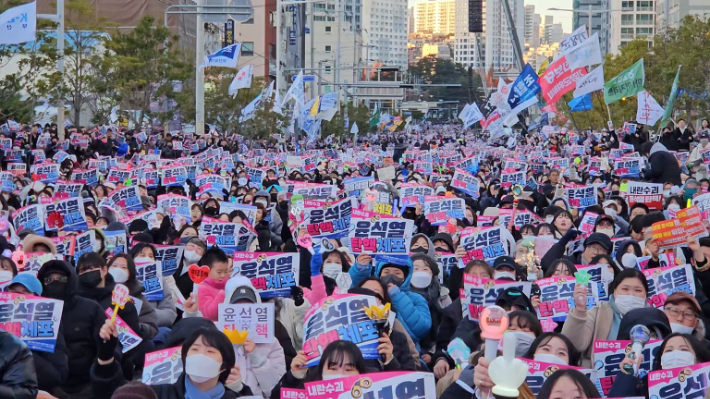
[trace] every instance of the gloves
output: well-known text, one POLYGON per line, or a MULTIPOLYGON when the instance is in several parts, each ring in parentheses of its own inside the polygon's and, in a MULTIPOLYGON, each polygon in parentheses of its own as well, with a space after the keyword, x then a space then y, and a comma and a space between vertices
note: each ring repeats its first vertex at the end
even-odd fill
MULTIPOLYGON (((311 271, 311 275, 312 277, 321 275, 321 268, 323 264, 323 260, 322 256, 319 251, 316 251, 311 257, 310 267, 311 271)), ((317 249, 314 246, 314 250, 317 249)))
POLYGON ((99 337, 98 352, 97 358, 100 360, 105 361, 112 360, 115 356, 115 351, 118 344, 118 338, 112 335, 111 334, 111 339, 107 341, 100 338, 99 337))
POLYGON ((578 230, 570 228, 565 234, 563 238, 569 241, 574 240, 580 233, 578 230))
POLYGON ((302 287, 294 286, 292 287, 291 288, 291 295, 293 299, 296 306, 300 306, 303 305, 304 301, 304 295, 302 287))

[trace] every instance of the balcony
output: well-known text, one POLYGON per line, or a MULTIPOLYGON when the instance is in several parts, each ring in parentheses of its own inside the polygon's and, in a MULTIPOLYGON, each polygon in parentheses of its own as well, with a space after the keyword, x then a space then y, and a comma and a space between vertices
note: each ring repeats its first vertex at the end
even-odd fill
POLYGON ((632 33, 621 33, 621 39, 632 39, 634 38, 634 34, 632 33))
POLYGON ((622 26, 630 26, 634 25, 634 21, 632 20, 622 20, 621 23, 622 26))
POLYGON ((655 12, 654 7, 652 6, 638 6, 636 9, 637 12, 655 12))

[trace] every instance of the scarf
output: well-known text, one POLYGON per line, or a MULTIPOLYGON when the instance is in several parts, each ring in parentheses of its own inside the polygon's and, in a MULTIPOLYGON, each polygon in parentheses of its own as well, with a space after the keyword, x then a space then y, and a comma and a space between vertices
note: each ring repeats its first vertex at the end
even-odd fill
POLYGON ((609 295, 609 303, 613 311, 613 318, 609 333, 606 339, 609 340, 617 340, 618 332, 619 332, 620 324, 622 317, 620 313, 615 304, 613 295, 609 295))
POLYGON ((225 393, 225 389, 223 384, 218 382, 216 386, 210 390, 205 392, 200 391, 191 381, 189 377, 186 374, 185 379, 185 399, 219 399, 223 397, 225 393))

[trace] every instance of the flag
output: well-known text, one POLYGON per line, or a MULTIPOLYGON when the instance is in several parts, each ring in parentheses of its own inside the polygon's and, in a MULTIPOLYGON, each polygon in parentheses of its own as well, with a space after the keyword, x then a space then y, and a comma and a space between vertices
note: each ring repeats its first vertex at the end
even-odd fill
POLYGON ((677 97, 678 87, 679 75, 682 65, 679 65, 678 70, 673 83, 669 99, 663 114, 661 125, 667 124, 667 123, 671 118, 675 98, 677 97))
MULTIPOLYGON (((483 120, 483 115, 476 104, 474 102, 469 108, 464 120, 464 129, 466 129, 477 122, 483 120)), ((408 120, 412 119, 410 117, 408 120)))
POLYGON ((538 76, 530 65, 531 64, 527 64, 511 86, 512 88, 507 98, 508 105, 511 109, 508 119, 509 120, 520 112, 539 102, 537 96, 541 89, 538 80, 538 76))
POLYGON ((547 113, 543 113, 541 117, 540 117, 538 121, 534 121, 528 128, 528 130, 533 130, 541 128, 541 127, 549 125, 549 116, 547 113))
POLYGON ((632 96, 636 94, 640 91, 644 90, 645 76, 644 71, 643 58, 614 78, 605 84, 604 91, 605 100, 606 104, 610 104, 628 96, 632 96))
POLYGON ((328 110, 320 112, 317 116, 318 119, 327 120, 327 121, 331 121, 335 114, 337 113, 338 109, 337 107, 333 107, 328 110))
POLYGON ((380 122, 380 113, 379 109, 376 104, 375 113, 374 111, 373 115, 370 120, 370 128, 373 128, 377 126, 380 122))
POLYGON ((589 110, 593 108, 590 92, 584 95, 585 96, 573 98, 569 103, 570 108, 570 112, 576 112, 589 110))
POLYGON ((537 74, 538 76, 544 73, 550 64, 549 59, 545 59, 545 60, 540 66, 537 71, 537 74))
POLYGON ((304 85, 303 78, 303 70, 301 70, 291 86, 284 97, 281 107, 282 107, 292 98, 296 100, 296 102, 299 106, 305 103, 304 85))
POLYGON ((548 104, 557 102, 564 94, 574 89, 576 80, 585 75, 587 71, 583 68, 571 70, 564 54, 552 63, 547 69, 543 75, 539 77, 539 82, 544 99, 548 104))
POLYGON ((563 39, 560 43, 559 49, 563 53, 565 53, 580 45, 584 41, 588 39, 588 34, 586 25, 583 25, 578 28, 570 35, 563 39))
POLYGON ((354 122, 352 127, 351 128, 350 132, 351 134, 355 134, 359 133, 359 130, 356 123, 354 122))
POLYGON ((205 56, 204 62, 200 66, 200 68, 211 66, 234 68, 237 68, 241 45, 241 43, 236 43, 223 48, 212 54, 205 56))
POLYGON ((320 102, 320 96, 317 96, 309 112, 310 116, 315 116, 318 114, 320 102))
POLYGON ((584 41, 577 46, 569 50, 566 54, 567 60, 571 69, 589 66, 602 63, 602 56, 597 32, 588 39, 584 41))
POLYGON ((576 88, 573 94, 575 98, 576 97, 580 97, 588 93, 604 89, 604 76, 603 65, 600 65, 586 75, 583 76, 576 81, 576 88))
POLYGON ((230 84, 228 91, 229 95, 236 96, 239 89, 245 88, 249 88, 251 85, 253 69, 253 65, 249 64, 241 68, 233 80, 230 84))
POLYGON ((0 45, 9 45, 35 41, 37 26, 37 18, 36 1, 8 9, 0 15, 0 26, 2 30, 0 34, 0 45))
POLYGON ((663 116, 664 110, 652 96, 646 91, 642 91, 637 94, 638 104, 636 120, 638 123, 651 126, 655 125, 658 120, 663 116))
POLYGON ((245 107, 241 111, 242 116, 238 119, 240 123, 245 122, 252 118, 257 108, 260 104, 261 100, 262 100, 263 92, 262 92, 253 100, 245 107))
POLYGON ((465 116, 467 113, 470 107, 470 104, 466 104, 464 108, 461 111, 458 116, 458 120, 459 119, 463 122, 465 122, 465 116))

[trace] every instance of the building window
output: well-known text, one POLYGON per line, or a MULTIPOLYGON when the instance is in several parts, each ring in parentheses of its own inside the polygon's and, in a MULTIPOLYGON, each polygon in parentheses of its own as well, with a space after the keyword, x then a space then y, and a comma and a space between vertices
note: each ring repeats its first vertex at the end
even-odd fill
POLYGON ((329 45, 326 45, 325 47, 325 51, 326 53, 330 53, 332 51, 331 48, 333 48, 329 45))
POLYGON ((325 74, 331 74, 331 66, 329 65, 325 65, 324 68, 325 74))
POLYGON ((321 21, 321 22, 325 21, 326 17, 324 16, 314 16, 314 21, 321 21))
POLYGON ((633 21, 634 15, 624 14, 622 14, 621 17, 621 25, 633 25, 634 23, 634 19, 633 21))
POLYGON ((254 43, 252 42, 242 42, 241 49, 241 56, 253 56, 254 54, 254 43))
POLYGON ((332 29, 331 30, 331 26, 325 26, 325 33, 331 33, 332 29))
POLYGON ((272 44, 269 44, 269 58, 274 60, 277 58, 276 49, 276 45, 272 44))
POLYGON ((653 23, 653 15, 649 14, 637 14, 636 17, 636 23, 639 24, 648 25, 653 23))
POLYGON ((622 10, 625 11, 633 11, 634 9, 634 5, 633 7, 634 2, 632 1, 622 1, 622 10))

